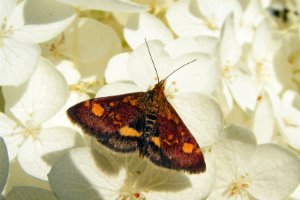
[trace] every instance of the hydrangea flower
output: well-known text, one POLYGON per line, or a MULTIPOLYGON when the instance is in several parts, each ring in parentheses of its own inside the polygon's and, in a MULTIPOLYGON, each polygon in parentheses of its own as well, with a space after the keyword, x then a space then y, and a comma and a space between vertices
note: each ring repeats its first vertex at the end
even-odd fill
POLYGON ((217 175, 213 190, 210 195, 209 199, 285 199, 293 192, 299 183, 300 179, 300 159, 296 154, 276 144, 268 144, 256 145, 256 141, 252 132, 242 127, 235 125, 231 125, 224 130, 223 138, 213 147, 212 151, 213 157, 216 163, 216 167, 217 175))
POLYGON ((74 146, 82 144, 82 138, 72 130, 61 126, 46 127, 44 123, 49 119, 56 114, 56 113, 64 103, 68 94, 66 82, 58 71, 46 60, 41 58, 39 62, 37 70, 33 74, 27 83, 15 88, 11 87, 4 87, 3 92, 6 103, 6 115, 0 112, 0 120, 2 125, 0 128, 0 134, 4 139, 8 148, 9 159, 12 160, 17 156, 21 166, 27 173, 44 180, 47 178, 46 175, 50 169, 51 164, 61 155, 66 151, 74 146))
POLYGON ((73 20, 75 16, 74 11, 71 7, 55 2, 57 1, 47 0, 42 2, 34 0, 23 1, 18 4, 13 0, 3 0, 0 5, 0 72, 0 85, 18 85, 26 81, 35 70, 39 61, 40 50, 37 43, 43 42, 54 37, 65 29, 73 20))

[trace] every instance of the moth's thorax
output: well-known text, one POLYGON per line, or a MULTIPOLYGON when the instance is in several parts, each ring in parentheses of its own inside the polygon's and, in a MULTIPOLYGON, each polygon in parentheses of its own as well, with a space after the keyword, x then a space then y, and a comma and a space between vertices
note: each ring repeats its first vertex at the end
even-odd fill
POLYGON ((159 108, 165 99, 164 91, 165 87, 165 82, 163 81, 161 81, 155 85, 154 88, 146 92, 145 97, 142 103, 146 112, 151 113, 157 113, 159 108))

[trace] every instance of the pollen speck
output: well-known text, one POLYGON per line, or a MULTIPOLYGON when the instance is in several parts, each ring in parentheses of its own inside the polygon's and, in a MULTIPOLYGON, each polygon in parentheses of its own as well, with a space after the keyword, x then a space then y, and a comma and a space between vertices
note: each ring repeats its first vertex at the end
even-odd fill
POLYGON ((128 126, 125 126, 119 129, 120 136, 121 135, 127 137, 140 137, 141 134, 136 130, 135 129, 128 126))
POLYGON ((97 116, 102 116, 104 112, 104 108, 99 104, 96 103, 92 104, 92 113, 97 116))
POLYGON ((151 141, 157 146, 160 147, 161 146, 160 139, 159 137, 151 137, 151 141))
POLYGON ((183 152, 186 153, 192 153, 194 146, 193 144, 189 143, 184 143, 182 147, 183 152))

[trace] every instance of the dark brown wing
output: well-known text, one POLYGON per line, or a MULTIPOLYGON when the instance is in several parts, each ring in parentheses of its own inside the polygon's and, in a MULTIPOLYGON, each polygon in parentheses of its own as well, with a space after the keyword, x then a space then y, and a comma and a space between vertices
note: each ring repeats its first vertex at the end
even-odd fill
POLYGON ((122 152, 130 152, 135 151, 138 147, 138 141, 142 133, 145 117, 143 111, 138 107, 138 103, 145 93, 141 92, 136 93, 131 93, 123 95, 114 96, 91 99, 77 104, 71 107, 67 110, 67 114, 72 121, 77 124, 87 133, 91 135, 104 145, 115 151, 122 152))
POLYGON ((190 173, 197 173, 202 172, 206 170, 206 166, 203 155, 200 148, 195 139, 170 103, 164 97, 164 101, 160 109, 157 119, 156 125, 157 129, 156 132, 156 136, 152 136, 148 148, 148 152, 144 155, 147 157, 153 162, 157 165, 168 168, 178 170, 182 170, 186 171, 190 173))

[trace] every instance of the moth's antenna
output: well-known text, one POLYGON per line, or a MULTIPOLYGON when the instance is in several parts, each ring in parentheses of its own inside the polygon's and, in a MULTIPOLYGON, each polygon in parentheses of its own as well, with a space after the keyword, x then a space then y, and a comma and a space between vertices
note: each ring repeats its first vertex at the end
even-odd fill
POLYGON ((150 56, 153 66, 155 70, 158 82, 159 82, 159 78, 158 73, 153 60, 150 50, 149 46, 145 37, 145 42, 147 46, 148 52, 150 56))
POLYGON ((179 67, 171 73, 166 77, 162 80, 164 81, 177 71, 179 70, 185 66, 190 64, 196 61, 198 59, 194 59, 194 60, 188 62, 179 67))

